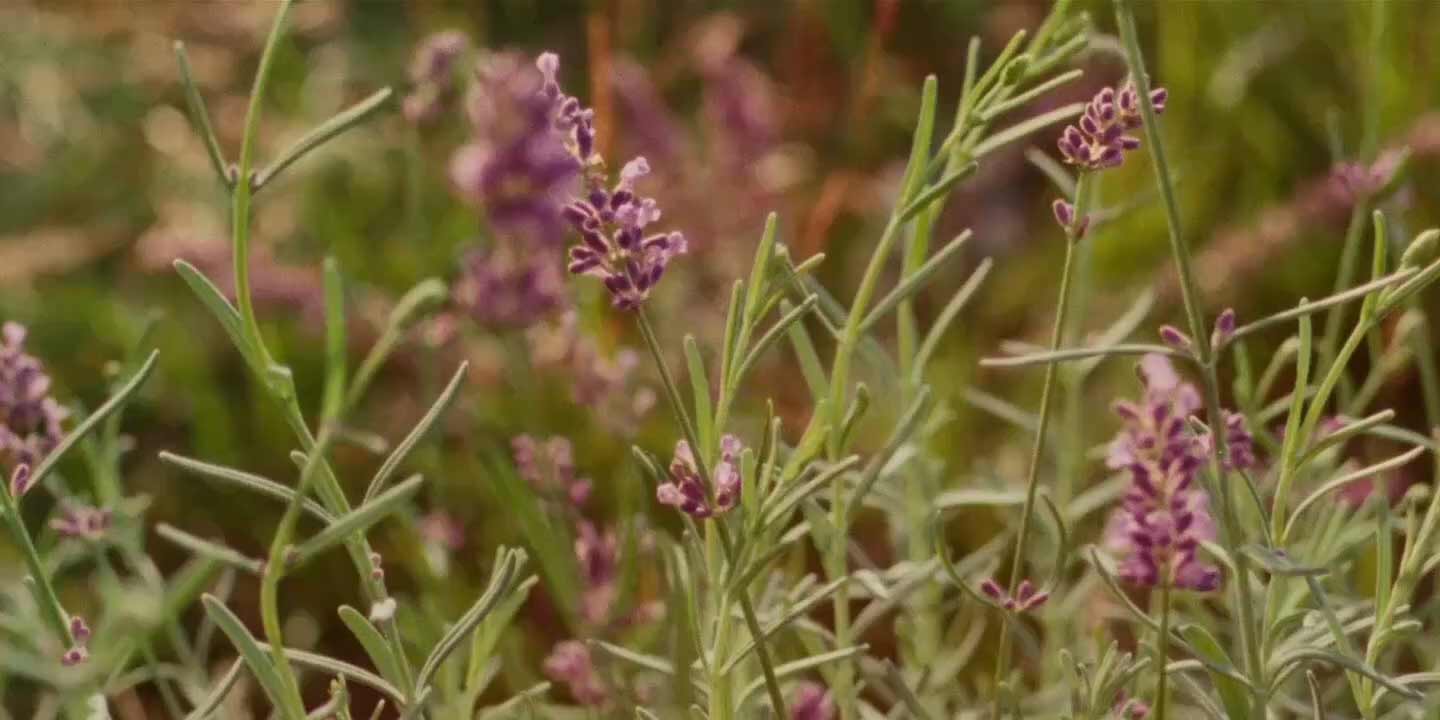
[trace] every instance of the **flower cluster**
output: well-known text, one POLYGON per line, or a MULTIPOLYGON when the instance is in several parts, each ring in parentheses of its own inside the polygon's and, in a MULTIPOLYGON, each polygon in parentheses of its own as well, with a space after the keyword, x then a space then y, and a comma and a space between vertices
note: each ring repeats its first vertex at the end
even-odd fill
POLYGON ((1115 407, 1125 426, 1109 446, 1107 466, 1128 471, 1132 482, 1107 526, 1107 544, 1123 556, 1119 575, 1130 583, 1147 586, 1164 585, 1206 592, 1219 587, 1220 571, 1197 558, 1199 543, 1215 539, 1215 530, 1208 508, 1209 496, 1196 482, 1203 458, 1200 445, 1186 431, 1186 419, 1201 406, 1195 386, 1182 381, 1165 355, 1151 354, 1142 358, 1139 370, 1145 391, 1142 403, 1119 402, 1115 407))
POLYGON ((91 631, 84 619, 79 616, 72 616, 69 621, 70 633, 73 639, 73 644, 63 654, 61 658, 62 665, 69 667, 85 662, 89 658, 88 643, 91 636, 91 631))
POLYGON ((524 242, 525 255, 540 249, 558 249, 563 245, 565 226, 560 214, 564 203, 573 196, 582 166, 556 128, 557 100, 547 95, 548 84, 540 73, 514 54, 494 54, 477 61, 467 107, 473 133, 470 143, 459 149, 451 159, 450 178, 461 195, 485 209, 489 225, 501 241, 524 242))
MULTIPOLYGON (((1083 171, 1096 171, 1117 167, 1123 163, 1125 153, 1140 147, 1140 139, 1127 133, 1140 127, 1142 123, 1138 92, 1132 84, 1128 82, 1118 89, 1110 87, 1103 88, 1087 105, 1078 123, 1066 126, 1057 144, 1063 159, 1083 171)), ((1074 204, 1058 198, 1052 205, 1056 221, 1077 239, 1083 236, 1088 225, 1089 217, 1078 217, 1074 204)), ((1163 112, 1168 94, 1164 87, 1151 90, 1149 100, 1156 113, 1163 112)))
MULTIPOLYGON (((1067 126, 1057 144, 1065 161, 1084 170, 1098 170, 1117 167, 1123 162, 1124 154, 1140 147, 1140 139, 1126 134, 1142 125, 1138 93, 1132 83, 1127 83, 1118 90, 1108 87, 1101 90, 1087 105, 1078 123, 1067 126)), ((1163 112, 1168 92, 1162 87, 1151 91, 1149 99, 1156 113, 1163 112)))
POLYGON ((602 280, 616 307, 623 309, 639 308, 661 277, 672 258, 687 251, 685 236, 679 232, 662 232, 645 236, 647 226, 660 218, 661 213, 653 199, 639 197, 634 191, 634 182, 649 172, 648 163, 642 158, 635 158, 622 169, 618 182, 608 191, 601 187, 592 188, 587 199, 578 199, 565 208, 565 217, 580 235, 582 243, 571 248, 569 268, 570 273, 595 276, 602 280))
POLYGON ((561 373, 570 381, 572 399, 606 419, 612 429, 624 434, 633 434, 638 424, 652 409, 657 399, 654 390, 638 383, 635 371, 639 364, 639 355, 632 349, 622 348, 609 357, 602 353, 594 338, 582 332, 574 311, 566 311, 557 322, 537 324, 527 331, 527 339, 532 360, 537 366, 561 373))
POLYGON ((109 510, 76 504, 65 504, 58 517, 51 520, 50 526, 62 536, 92 541, 102 538, 111 525, 112 515, 109 510))
POLYGON ((570 249, 569 271, 574 274, 601 278, 615 306, 624 309, 636 309, 645 301, 672 258, 688 251, 683 233, 673 232, 645 235, 647 226, 660 218, 661 212, 653 199, 640 197, 635 190, 635 182, 649 172, 649 165, 643 157, 634 158, 622 168, 618 181, 608 189, 604 180, 604 162, 595 145, 594 112, 560 89, 557 78, 559 59, 554 53, 544 53, 535 63, 544 79, 540 94, 548 103, 547 115, 551 128, 560 135, 573 160, 586 172, 586 192, 564 207, 564 216, 583 241, 570 249))
POLYGON ((555 436, 543 441, 528 435, 519 435, 512 440, 512 453, 518 473, 538 491, 546 494, 559 492, 565 495, 572 507, 582 507, 591 496, 592 484, 588 478, 577 477, 573 457, 573 446, 567 438, 555 436))
POLYGON ((713 471, 714 494, 712 499, 699 472, 695 458, 689 443, 683 440, 678 442, 669 469, 669 481, 657 487, 656 497, 660 503, 672 506, 685 513, 699 519, 725 513, 739 502, 741 483, 740 455, 743 447, 739 439, 729 433, 721 439, 721 456, 713 471))
POLYGON ((576 524, 576 536, 574 542, 574 549, 584 588, 580 605, 581 617, 593 625, 600 625, 609 619, 618 594, 619 549, 616 535, 613 529, 599 530, 595 524, 586 520, 579 520, 576 524))
MULTIPOLYGON (((25 465, 34 466, 56 447, 63 436, 62 424, 68 413, 50 396, 51 381, 38 359, 24 352, 27 329, 15 322, 6 322, 0 332, 0 460, 14 466, 25 465)), ((22 484, 28 487, 28 471, 22 484)))
POLYGON ((1018 586, 1014 595, 1010 595, 999 583, 992 578, 988 578, 981 583, 980 588, 982 593, 1009 611, 1022 613, 1042 606, 1049 598, 1049 592, 1037 590, 1029 579, 1022 580, 1018 586))
POLYGON ((573 639, 556 644, 544 662, 544 672, 554 681, 565 684, 575 701, 586 707, 599 707, 605 705, 609 699, 609 694, 595 667, 589 647, 584 643, 573 639))
POLYGON ((564 280, 558 265, 548 254, 499 252, 475 249, 468 252, 462 261, 460 275, 455 282, 452 293, 454 303, 480 325, 503 328, 525 328, 552 314, 567 303, 564 280))
POLYGON ((799 685, 794 694, 789 710, 789 720, 832 720, 836 715, 835 703, 827 690, 821 685, 811 682, 806 682, 799 685))
POLYGON ((456 63, 469 47, 468 38, 462 32, 450 30, 436 33, 426 38, 417 49, 408 72, 413 87, 402 103, 402 112, 408 121, 416 125, 424 125, 434 122, 454 100, 455 92, 453 77, 456 63))

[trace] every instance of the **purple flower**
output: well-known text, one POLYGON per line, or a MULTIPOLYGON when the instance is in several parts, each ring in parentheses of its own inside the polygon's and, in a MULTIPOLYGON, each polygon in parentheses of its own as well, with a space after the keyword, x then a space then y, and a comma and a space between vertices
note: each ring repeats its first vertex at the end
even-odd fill
POLYGON ((609 698, 609 693, 597 672, 588 646, 581 641, 569 640, 557 644, 544 662, 544 671, 552 680, 565 684, 576 701, 582 705, 589 707, 599 707, 605 705, 609 698))
POLYGON ((603 281, 616 307, 623 309, 636 309, 647 299, 650 291, 660 279, 671 259, 688 251, 683 233, 663 232, 646 235, 647 226, 660 218, 661 212, 653 199, 639 197, 634 190, 634 182, 650 171, 645 158, 635 158, 622 169, 619 181, 609 190, 598 187, 592 189, 587 199, 577 199, 565 208, 565 217, 580 235, 583 242, 570 248, 570 273, 598 277, 603 281))
POLYGON ((461 274, 454 284, 453 298, 457 306, 463 309, 478 323, 494 328, 525 328, 554 313, 568 302, 558 257, 542 252, 519 253, 472 250, 465 255, 461 265, 461 274))
MULTIPOLYGON (((1128 83, 1118 89, 1108 87, 1101 90, 1087 105, 1078 123, 1066 127, 1057 143, 1064 160, 1085 170, 1095 171, 1119 166, 1123 161, 1125 153, 1138 148, 1141 140, 1126 133, 1142 126, 1138 94, 1133 85, 1128 83)), ((1150 101, 1156 113, 1163 112, 1168 94, 1162 87, 1151 91, 1150 101)))
POLYGON ((721 457, 714 470, 714 491, 713 502, 701 477, 690 445, 684 440, 677 442, 674 457, 669 467, 669 481, 660 485, 656 493, 658 501, 698 519, 708 518, 728 511, 738 504, 741 485, 740 454, 743 448, 738 438, 727 434, 721 439, 721 457))
POLYGON ((462 32, 452 30, 431 34, 418 46, 408 73, 414 86, 402 103, 402 111, 407 120, 416 125, 424 125, 434 121, 454 100, 455 92, 453 77, 456 62, 469 46, 468 38, 462 32))
MULTIPOLYGON (((38 359, 24 352, 27 329, 15 322, 6 322, 0 332, 0 461, 16 466, 23 465, 35 466, 58 445, 64 434, 62 423, 68 414, 50 395, 51 381, 38 359)), ((22 484, 29 488, 28 472, 22 484)), ((16 476, 12 470, 12 495, 16 476)))
POLYGON ((633 434, 639 422, 654 406, 657 397, 652 389, 640 384, 635 374, 640 362, 638 353, 629 348, 622 348, 611 355, 602 354, 593 337, 582 332, 574 311, 566 311, 557 322, 535 325, 526 332, 532 360, 536 365, 565 375, 571 383, 572 400, 594 411, 595 416, 605 418, 609 428, 624 434, 633 434))
POLYGON ((443 548, 451 552, 457 551, 463 548, 465 540, 465 527, 453 515, 443 510, 434 510, 422 517, 419 523, 419 533, 426 542, 443 548))
POLYGON ((91 636, 91 631, 83 617, 77 615, 70 618, 69 623, 70 633, 73 639, 73 644, 61 656, 62 665, 69 667, 85 662, 88 658, 88 642, 91 636))
POLYGON ((805 682, 800 685, 794 693, 789 710, 789 720, 832 720, 837 713, 833 699, 825 688, 817 683, 805 682))
MULTIPOLYGON (((470 143, 459 149, 451 159, 450 176, 460 195, 485 209, 490 227, 501 239, 557 248, 563 244, 565 225, 561 217, 562 204, 573 195, 581 167, 555 123, 556 100, 549 95, 546 78, 515 55, 499 54, 482 59, 476 66, 475 79, 467 106, 474 134, 470 143)), ((534 251, 534 245, 523 246, 523 255, 534 251)))
POLYGON ((32 472, 30 466, 25 464, 17 464, 12 472, 9 483, 8 488, 12 500, 17 500, 25 494, 32 486, 32 472))
POLYGON ((572 507, 579 507, 584 505, 590 494, 592 483, 588 478, 577 477, 573 456, 573 446, 567 438, 554 436, 542 442, 529 435, 521 435, 512 439, 512 454, 518 473, 538 491, 549 495, 562 494, 572 507))
POLYGON ((1227 308, 1217 316, 1211 338, 1211 347, 1218 349, 1228 343, 1236 331, 1237 317, 1233 308, 1227 308))
POLYGON ((1172 587, 1200 591, 1216 590, 1220 581, 1219 570, 1200 561, 1196 554, 1200 543, 1215 539, 1215 528, 1208 509, 1208 494, 1195 482, 1203 460, 1202 449, 1186 432, 1185 421, 1200 405, 1195 387, 1181 380, 1166 356, 1155 354, 1143 356, 1139 370, 1145 389, 1143 403, 1117 402, 1116 409, 1125 425, 1109 447, 1107 466, 1129 471, 1131 484, 1110 519, 1106 531, 1107 545, 1123 557, 1118 575, 1129 583, 1147 586, 1166 584, 1172 587))
POLYGON ((587 622, 597 625, 604 623, 609 617, 618 594, 617 584, 619 563, 619 549, 615 531, 607 529, 602 533, 592 522, 581 520, 576 523, 574 550, 579 565, 584 588, 581 603, 581 614, 587 622))
POLYGON ((992 578, 988 578, 980 584, 980 591, 992 600, 1006 609, 1013 612, 1025 612, 1041 606, 1049 599, 1049 593, 1045 591, 1038 591, 1029 579, 1022 580, 1016 589, 1016 593, 1012 596, 996 581, 992 578))
POLYGON ((1127 720, 1142 720, 1150 714, 1149 704, 1137 698, 1132 698, 1123 689, 1119 694, 1114 707, 1118 716, 1127 720))
POLYGON ((96 541, 102 538, 111 525, 112 517, 110 510, 75 504, 65 504, 62 509, 59 517, 51 520, 50 526, 63 536, 92 541, 96 541))

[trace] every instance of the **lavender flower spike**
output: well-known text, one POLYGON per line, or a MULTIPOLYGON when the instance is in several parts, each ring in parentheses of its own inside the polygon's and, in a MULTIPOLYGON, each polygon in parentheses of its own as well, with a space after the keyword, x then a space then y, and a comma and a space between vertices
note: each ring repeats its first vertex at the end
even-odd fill
POLYGON ((590 191, 588 199, 576 200, 564 209, 565 217, 580 235, 582 243, 571 248, 569 268, 570 273, 598 277, 603 281, 616 308, 635 309, 643 303, 664 272, 671 259, 688 251, 686 241, 680 232, 663 232, 645 236, 647 226, 660 218, 661 213, 654 200, 635 195, 634 182, 650 171, 645 158, 635 158, 622 169, 619 180, 609 192, 598 187, 590 191))
MULTIPOLYGON (((1057 144, 1066 162, 1091 171, 1117 167, 1123 163, 1124 154, 1140 147, 1140 140, 1125 133, 1141 126, 1138 94, 1133 85, 1128 83, 1118 89, 1105 87, 1088 103, 1079 122, 1066 128, 1057 144)), ((1162 87, 1152 91, 1149 99, 1156 113, 1163 112, 1168 94, 1162 87)))
POLYGON ((1220 574, 1217 568, 1203 563, 1196 555, 1201 542, 1215 539, 1215 528, 1209 512, 1209 495, 1195 482, 1204 457, 1200 444, 1186 434, 1186 420, 1201 404, 1195 387, 1181 380, 1167 357, 1157 354, 1143 356, 1139 370, 1145 389, 1143 405, 1121 402, 1115 408, 1126 424, 1110 446, 1107 465, 1130 472, 1131 485, 1111 517, 1106 531, 1107 545, 1123 557, 1119 572, 1124 581, 1143 586, 1162 586, 1209 592, 1219 587, 1220 574))
POLYGON ((0 332, 0 463, 34 466, 56 447, 64 434, 62 423, 68 414, 50 395, 51 381, 38 359, 24 352, 27 329, 15 322, 6 322, 0 332))

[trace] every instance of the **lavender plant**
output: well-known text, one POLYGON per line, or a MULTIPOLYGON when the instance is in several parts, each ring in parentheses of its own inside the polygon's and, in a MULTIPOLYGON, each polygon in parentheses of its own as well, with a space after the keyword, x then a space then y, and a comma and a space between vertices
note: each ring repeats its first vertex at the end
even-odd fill
MULTIPOLYGON (((464 33, 440 32, 420 45, 399 110, 416 133, 463 109, 467 137, 444 168, 454 192, 483 222, 480 240, 462 256, 453 283, 426 279, 399 298, 377 340, 351 369, 347 284, 334 258, 321 265, 324 368, 313 410, 257 317, 251 243, 256 199, 310 152, 389 107, 385 88, 307 133, 267 164, 258 161, 260 115, 292 3, 281 0, 255 76, 236 163, 226 161, 181 44, 175 50, 193 124, 231 207, 231 292, 185 261, 174 266, 238 351, 251 381, 293 435, 290 483, 167 451, 159 459, 186 474, 277 501, 282 508, 262 558, 167 523, 156 534, 194 557, 167 581, 145 553, 142 508, 121 483, 121 411, 157 363, 129 357, 103 406, 72 426, 21 326, 6 324, 0 344, 0 511, 29 576, 0 597, 0 668, 39 687, 36 716, 105 717, 114 695, 152 684, 170 717, 249 716, 255 703, 286 720, 352 717, 358 686, 381 699, 360 711, 409 718, 601 717, 814 720, 898 718, 1431 718, 1436 711, 1431 576, 1440 565, 1440 495, 1424 484, 1392 489, 1392 474, 1427 455, 1440 473, 1440 380, 1421 296, 1440 275, 1440 229, 1411 233, 1391 193, 1405 180, 1405 154, 1378 156, 1374 113, 1368 113, 1357 157, 1335 157, 1334 183, 1353 207, 1332 294, 1258 319, 1228 308, 1208 317, 1162 132, 1161 113, 1192 101, 1152 84, 1129 0, 1115 0, 1116 38, 1060 0, 1033 32, 1019 31, 982 67, 980 40, 971 40, 949 129, 939 117, 940 79, 925 78, 905 169, 851 297, 836 295, 816 277, 825 255, 798 256, 772 212, 743 277, 730 278, 723 331, 712 345, 656 307, 705 255, 693 254, 684 217, 652 192, 668 154, 616 158, 610 116, 565 89, 559 54, 474 51, 464 33), (400 440, 369 442, 384 456, 357 496, 332 454, 351 439, 373 381, 417 326, 443 346, 464 319, 507 345, 506 373, 550 372, 568 382, 568 400, 631 450, 626 462, 598 465, 563 434, 538 426, 480 454, 477 468, 523 545, 496 549, 486 585, 457 618, 427 600, 469 553, 455 508, 434 509, 415 524, 430 573, 414 592, 394 592, 374 529, 413 515, 425 478, 399 475, 461 395, 468 367, 463 361, 400 440), (930 364, 993 268, 982 260, 926 324, 919 299, 969 247, 970 229, 937 245, 946 199, 1007 145, 1034 140, 1028 158, 1057 188, 1051 232, 1063 244, 1047 345, 1012 342, 979 363, 988 372, 1042 368, 1034 410, 970 386, 947 394, 930 364), (1111 179, 1144 170, 1146 155, 1166 227, 1184 318, 1141 340, 1155 301, 1145 294, 1118 317, 1097 323, 1092 256, 1136 198, 1117 204, 1111 179), (335 609, 369 666, 311 651, 286 621, 284 588, 312 561, 340 549, 356 571, 352 601, 335 609), (1030 449, 1018 460, 982 450, 958 459, 943 433, 963 404, 1009 425, 1030 449), (1131 364, 1139 387, 1112 405, 1116 431, 1106 444, 1089 447, 1093 375, 1131 364), (798 370, 807 403, 796 428, 755 382, 760 366, 784 349, 798 370), (1420 380, 1427 435, 1403 426, 1377 402, 1386 380, 1411 367, 1420 380), (1079 56, 1123 61, 1126 73, 1085 101, 1055 106, 1052 97, 1083 76, 1067 66, 1079 56), (75 565, 93 566, 100 592, 74 603, 58 580, 75 565), (241 576, 258 584, 258 630, 229 599, 241 576), (78 445, 94 483, 84 490, 59 475, 60 462, 78 445), (999 532, 959 557, 962 526, 999 519, 999 532), (507 644, 507 629, 525 621, 535 653, 507 644), (643 357, 598 334, 598 326, 643 342, 643 357), (204 615, 193 635, 178 618, 197 597, 204 615), (861 532, 877 521, 888 530, 888 549, 861 532), (650 418, 652 377, 669 411, 650 418), (1366 237, 1372 244, 1369 278, 1356 280, 1366 237), (1050 109, 1016 119, 1039 99, 1050 109), (1262 339, 1280 348, 1261 363, 1262 339)), ((737 125, 736 147, 768 145, 771 133, 741 99, 743 70, 708 64, 719 88, 706 109, 737 125)), ((1374 12, 1371 42, 1384 43, 1384 12, 1374 12)))

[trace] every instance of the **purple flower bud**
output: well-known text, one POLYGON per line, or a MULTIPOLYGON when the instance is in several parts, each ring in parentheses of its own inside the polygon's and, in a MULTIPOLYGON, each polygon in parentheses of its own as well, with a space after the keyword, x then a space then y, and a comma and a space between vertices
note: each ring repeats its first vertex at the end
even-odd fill
POLYGON ((17 500, 25 494, 32 487, 32 472, 29 464, 18 464, 12 472, 9 484, 9 492, 12 499, 17 500))
POLYGON ((579 641, 569 640, 556 645, 544 662, 544 670, 546 675, 556 682, 562 683, 567 687, 575 701, 586 707, 601 707, 609 702, 610 694, 596 669, 588 646, 579 641))
POLYGON ((982 593, 994 600, 1000 601, 1005 597, 1006 593, 996 581, 992 578, 988 578, 981 582, 980 588, 982 593))
POLYGON ((1073 205, 1061 199, 1057 199, 1052 204, 1052 211, 1057 222, 1060 226, 1068 231, 1071 227, 1075 218, 1075 209, 1073 205))
POLYGON ((827 690, 822 686, 815 683, 806 682, 800 685, 794 693, 789 710, 789 720, 834 720, 836 709, 833 700, 827 690))
POLYGON ((1236 329, 1236 314, 1233 308, 1227 308, 1217 317, 1212 334, 1211 343, 1212 347, 1219 348, 1225 345, 1233 335, 1236 329))
POLYGON ((71 635, 76 643, 80 645, 87 645, 91 634, 90 629, 82 616, 71 616, 69 625, 71 635))
POLYGON ((1162 325, 1159 329, 1159 336, 1165 344, 1175 349, 1189 352, 1192 346, 1190 338, 1173 326, 1169 325, 1162 325))

